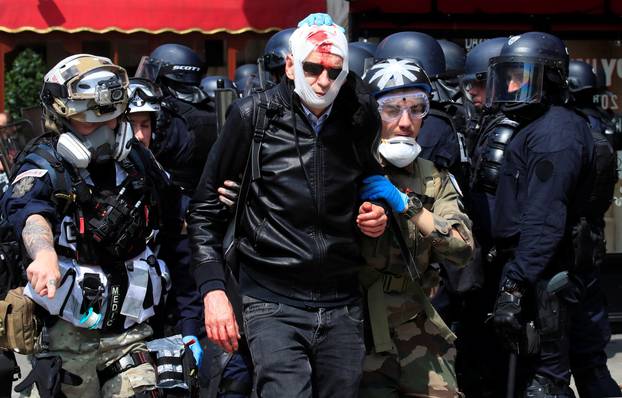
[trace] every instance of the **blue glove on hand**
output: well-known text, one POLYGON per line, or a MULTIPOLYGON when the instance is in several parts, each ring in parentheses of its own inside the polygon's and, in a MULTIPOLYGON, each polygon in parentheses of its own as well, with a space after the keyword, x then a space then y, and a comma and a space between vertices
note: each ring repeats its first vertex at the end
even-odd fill
MULTIPOLYGON (((325 25, 336 25, 329 14, 321 13, 312 13, 298 23, 298 27, 301 27, 305 25, 311 26, 314 25, 320 26, 325 25)), ((337 27, 343 32, 346 31, 340 26, 337 27)))
POLYGON ((201 364, 203 354, 203 350, 200 344, 199 339, 195 336, 183 336, 182 340, 185 346, 191 350, 196 363, 199 369, 201 364))
POLYGON ((364 185, 360 194, 360 198, 364 200, 376 200, 383 199, 388 203, 395 212, 401 213, 405 211, 408 203, 408 196, 397 189, 386 177, 378 175, 374 175, 364 179, 363 181, 364 185))

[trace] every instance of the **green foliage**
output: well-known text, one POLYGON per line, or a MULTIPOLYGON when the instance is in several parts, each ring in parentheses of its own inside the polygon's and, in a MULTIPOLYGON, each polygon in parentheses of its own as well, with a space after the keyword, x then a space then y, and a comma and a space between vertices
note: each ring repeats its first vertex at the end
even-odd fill
POLYGON ((40 55, 30 49, 24 49, 15 59, 11 68, 5 75, 5 109, 10 113, 11 117, 16 119, 22 116, 20 112, 21 108, 30 107, 39 104, 39 96, 41 89, 44 75, 46 71, 46 67, 43 60, 40 55))

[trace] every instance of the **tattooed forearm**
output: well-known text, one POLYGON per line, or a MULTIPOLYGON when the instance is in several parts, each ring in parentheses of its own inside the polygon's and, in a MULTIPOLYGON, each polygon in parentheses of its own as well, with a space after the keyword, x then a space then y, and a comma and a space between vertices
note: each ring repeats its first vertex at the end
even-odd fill
POLYGON ((50 224, 44 217, 35 214, 28 217, 28 218, 22 231, 22 235, 24 246, 30 258, 34 259, 39 252, 44 251, 54 251, 54 246, 53 235, 50 224))

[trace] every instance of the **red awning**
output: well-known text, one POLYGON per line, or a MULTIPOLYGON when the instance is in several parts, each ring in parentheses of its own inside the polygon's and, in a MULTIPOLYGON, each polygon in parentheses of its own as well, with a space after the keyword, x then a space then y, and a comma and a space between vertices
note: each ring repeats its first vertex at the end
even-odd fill
POLYGON ((600 15, 606 13, 606 3, 608 3, 613 11, 617 13, 622 10, 622 0, 532 0, 510 1, 470 0, 417 0, 398 2, 389 2, 382 0, 351 0, 350 11, 353 13, 371 11, 396 14, 405 13, 419 14, 434 11, 445 14, 491 14, 495 15, 506 14, 550 14, 554 15, 563 14, 577 14, 600 15))
POLYGON ((97 1, 75 0, 0 0, 0 31, 12 32, 32 31, 42 33, 53 31, 75 32, 86 31, 100 33, 115 31, 126 33, 141 32, 155 33, 170 32, 180 33, 199 32, 210 34, 219 32, 240 33, 247 31, 263 32, 295 26, 298 21, 311 12, 326 12, 326 0, 113 0, 97 1))

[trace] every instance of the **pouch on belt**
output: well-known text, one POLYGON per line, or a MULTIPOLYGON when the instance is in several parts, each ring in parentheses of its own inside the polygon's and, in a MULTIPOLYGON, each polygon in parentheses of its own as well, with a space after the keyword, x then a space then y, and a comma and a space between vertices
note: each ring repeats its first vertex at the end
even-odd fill
POLYGON ((5 350, 11 350, 21 354, 32 354, 38 351, 38 338, 41 326, 41 322, 35 317, 35 303, 23 294, 24 287, 20 287, 15 289, 10 290, 4 300, 0 301, 0 349, 5 350))

